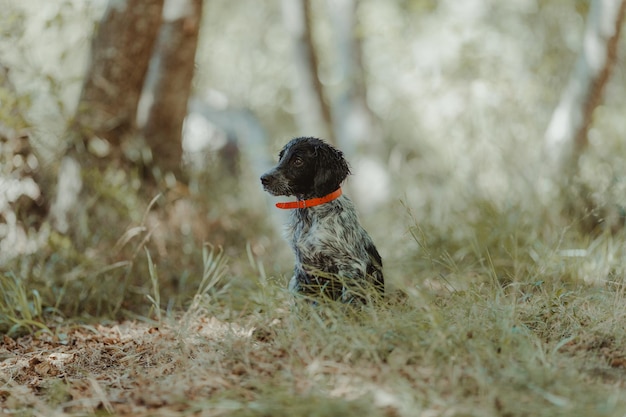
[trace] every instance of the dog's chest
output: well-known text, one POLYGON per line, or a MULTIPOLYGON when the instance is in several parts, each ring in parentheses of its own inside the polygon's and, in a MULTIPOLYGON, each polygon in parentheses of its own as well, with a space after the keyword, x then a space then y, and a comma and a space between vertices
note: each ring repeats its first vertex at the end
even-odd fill
POLYGON ((289 238, 294 248, 302 250, 306 249, 309 250, 320 242, 320 238, 323 232, 325 221, 320 221, 316 216, 312 216, 305 211, 299 212, 293 214, 291 221, 289 238))
POLYGON ((288 237, 296 251, 297 256, 307 257, 313 253, 321 251, 330 246, 335 246, 339 240, 340 230, 342 222, 339 213, 327 212, 321 213, 308 210, 294 213, 291 219, 291 223, 288 237))

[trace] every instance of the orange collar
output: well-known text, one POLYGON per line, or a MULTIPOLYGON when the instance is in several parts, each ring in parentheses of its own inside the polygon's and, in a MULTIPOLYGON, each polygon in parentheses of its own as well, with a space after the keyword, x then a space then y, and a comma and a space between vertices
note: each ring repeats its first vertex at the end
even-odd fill
POLYGON ((319 198, 315 198, 306 200, 298 200, 294 202, 290 202, 276 203, 276 207, 282 209, 286 209, 307 208, 317 206, 331 201, 336 199, 342 195, 342 189, 338 188, 337 190, 325 196, 319 198))

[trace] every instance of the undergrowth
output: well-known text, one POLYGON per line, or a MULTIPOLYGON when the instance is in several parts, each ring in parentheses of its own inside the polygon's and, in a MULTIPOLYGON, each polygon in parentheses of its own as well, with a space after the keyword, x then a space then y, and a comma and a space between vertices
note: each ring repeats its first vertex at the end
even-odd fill
MULTIPOLYGON (((286 286, 290 266, 275 249, 285 245, 277 238, 261 243, 254 236, 266 233, 260 224, 245 236, 229 236, 228 224, 211 224, 211 208, 198 200, 164 196, 156 196, 115 233, 80 252, 67 237, 51 233, 49 245, 38 253, 18 259, 0 277, 0 331, 14 338, 28 334, 31 341, 58 340, 44 349, 78 349, 83 342, 69 342, 69 335, 87 328, 91 360, 81 359, 86 353, 40 354, 23 363, 9 353, 23 345, 16 344, 3 355, 9 360, 0 371, 0 401, 23 414, 52 407, 58 415, 96 414, 99 406, 109 413, 141 415, 178 410, 201 415, 265 415, 462 416, 620 416, 626 414, 626 356, 624 260, 626 253, 623 233, 588 236, 558 217, 523 207, 499 208, 486 201, 475 200, 471 215, 452 212, 445 223, 431 224, 405 208, 406 239, 398 241, 398 248, 382 243, 388 287, 385 301, 372 305, 347 306, 337 302, 310 304, 287 293, 286 286), (115 337, 93 324, 107 319, 128 320, 128 336, 119 328, 115 337), (55 381, 56 374, 42 374, 42 364, 58 367, 63 357, 64 382, 55 381), (72 400, 80 390, 99 400, 87 408, 72 400), (201 237, 188 230, 191 221, 213 231, 201 237), (87 389, 80 384, 86 374, 92 381, 87 389), (103 336, 102 351, 93 342, 103 336)), ((252 222, 259 214, 234 209, 252 222)))
MULTIPOLYGON (((409 234, 418 246, 414 262, 398 277, 391 274, 385 303, 355 307, 332 302, 313 305, 293 298, 285 289, 286 278, 267 273, 265 265, 273 261, 271 254, 259 255, 249 246, 238 260, 224 250, 207 244, 199 247, 201 271, 186 304, 179 309, 167 307, 168 283, 147 245, 134 247, 146 269, 142 303, 145 313, 138 317, 150 324, 144 330, 137 324, 116 330, 124 356, 110 361, 102 377, 99 362, 111 352, 105 343, 99 360, 75 365, 70 358, 64 366, 65 384, 45 384, 25 397, 18 373, 2 379, 5 401, 14 410, 40 410, 52 406, 58 415, 95 414, 70 399, 85 372, 96 382, 86 389, 111 414, 157 415, 177 410, 199 415, 275 416, 344 415, 383 416, 622 416, 626 411, 626 362, 624 322, 626 318, 622 236, 606 234, 590 239, 566 227, 539 228, 528 226, 529 212, 500 213, 490 210, 488 216, 445 242, 437 238, 435 227, 415 221, 409 234), (246 271, 246 287, 232 279, 234 271, 246 271)), ((28 290, 13 276, 4 274, 2 312, 21 321, 8 321, 2 325, 21 326, 32 331, 46 323, 53 337, 68 337, 64 323, 46 321, 45 306, 39 293, 28 290)), ((94 330, 89 341, 105 330, 94 330)), ((36 359, 47 363, 46 355, 36 359)))
MULTIPOLYGON (((74 226, 69 235, 60 234, 45 223, 37 233, 45 240, 34 253, 22 255, 2 263, 2 287, 5 291, 0 307, 6 314, 0 321, 0 332, 8 332, 12 335, 26 333, 45 325, 44 310, 69 319, 126 318, 132 317, 149 318, 164 311, 176 311, 186 308, 192 302, 196 289, 210 284, 204 283, 203 258, 206 254, 205 241, 223 248, 220 258, 246 256, 246 247, 264 227, 257 219, 259 214, 234 204, 236 196, 213 199, 211 194, 193 193, 185 186, 148 196, 138 188, 141 184, 138 173, 126 172, 113 168, 100 174, 92 170, 85 177, 86 203, 76 208, 72 219, 74 226), (242 234, 239 221, 259 225, 242 234), (27 297, 30 307, 25 308, 27 297), (18 321, 25 325, 14 326, 18 321)), ((252 283, 239 277, 255 269, 244 261, 231 270, 234 275, 216 285, 229 285, 237 291, 249 289, 252 283)), ((213 191, 221 196, 228 193, 216 184, 213 191)), ((238 189, 228 181, 229 192, 238 189)))

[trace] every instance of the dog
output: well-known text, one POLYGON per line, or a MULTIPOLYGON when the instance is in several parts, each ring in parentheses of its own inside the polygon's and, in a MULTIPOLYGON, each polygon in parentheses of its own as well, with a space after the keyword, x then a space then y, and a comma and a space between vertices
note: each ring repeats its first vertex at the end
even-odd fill
POLYGON ((289 290, 312 299, 326 298, 347 303, 366 302, 373 295, 382 296, 384 292, 383 261, 371 238, 360 224, 354 205, 342 192, 341 184, 351 172, 342 152, 320 139, 311 137, 298 137, 288 142, 280 152, 278 165, 260 177, 264 190, 275 196, 295 196, 296 202, 276 203, 277 208, 292 209, 287 236, 295 255, 295 270, 289 284, 289 290))

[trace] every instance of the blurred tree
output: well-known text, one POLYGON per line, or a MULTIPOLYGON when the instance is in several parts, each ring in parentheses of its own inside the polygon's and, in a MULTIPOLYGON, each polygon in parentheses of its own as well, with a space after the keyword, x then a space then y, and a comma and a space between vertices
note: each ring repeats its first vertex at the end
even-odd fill
MULTIPOLYGON (((581 186, 572 183, 579 170, 579 161, 588 145, 588 135, 594 110, 601 102, 604 89, 607 83, 616 60, 618 42, 626 10, 626 0, 593 0, 590 6, 580 54, 569 81, 553 114, 545 135, 545 148, 546 158, 553 170, 553 176, 565 194, 567 209, 577 212, 582 209, 588 212, 594 211, 595 205, 589 198, 590 193, 581 186), (584 207, 573 207, 581 204, 584 207)), ((594 227, 603 220, 605 214, 591 216, 593 223, 586 226, 594 227)))
POLYGON ((182 175, 181 167, 182 153, 182 127, 187 111, 187 105, 191 90, 194 71, 196 50, 201 20, 202 0, 166 0, 163 16, 164 20, 159 35, 154 56, 152 60, 146 85, 145 92, 153 98, 146 121, 142 129, 142 134, 152 153, 152 175, 157 179, 161 179, 169 173, 180 179, 182 175))
POLYGON ((109 142, 114 151, 118 150, 125 135, 134 132, 137 107, 155 42, 160 25, 164 0, 110 0, 92 42, 90 63, 85 78, 74 122, 74 126, 86 140, 96 136, 109 142))
POLYGON ((591 3, 581 51, 575 68, 570 77, 569 82, 552 117, 546 133, 545 142, 547 155, 558 168, 559 172, 568 174, 567 179, 571 178, 577 169, 578 160, 588 143, 587 134, 591 124, 594 109, 600 104, 604 88, 609 79, 612 68, 616 60, 617 47, 626 5, 626 0, 596 0, 591 3))
POLYGON ((355 201, 359 204, 367 203, 368 207, 375 207, 388 199, 390 178, 383 160, 385 153, 385 144, 380 139, 381 131, 377 118, 368 106, 366 76, 363 63, 362 39, 364 30, 358 19, 359 0, 327 0, 334 41, 332 45, 335 72, 333 76, 335 93, 332 103, 333 116, 332 120, 336 141, 353 162, 356 170, 360 170, 360 175, 351 182, 355 190, 355 201))
MULTIPOLYGON (((96 176, 84 173, 85 168, 114 169, 130 165, 139 166, 159 186, 173 186, 177 181, 162 181, 170 178, 181 179, 182 142, 181 134, 191 88, 202 0, 109 0, 107 8, 93 39, 90 60, 74 121, 69 130, 70 148, 58 167, 56 194, 51 199, 51 216, 57 231, 68 232, 77 223, 87 224, 87 213, 77 219, 71 216, 77 210, 87 210, 81 200, 103 194, 96 176), (137 120, 140 98, 148 92, 153 100, 146 123, 138 133, 137 120), (91 178, 92 184, 83 184, 83 178, 91 178), (142 133, 145 143, 138 140, 138 134, 142 133), (153 81, 147 81, 149 71, 153 81)), ((151 197, 154 192, 152 187, 143 188, 151 197)), ((82 230, 81 235, 88 236, 90 230, 82 230)))
MULTIPOLYGON (((46 196, 51 203, 50 214, 54 227, 64 234, 73 227, 72 217, 79 208, 84 207, 79 198, 84 185, 80 166, 107 166, 120 163, 126 138, 136 131, 137 108, 156 37, 160 26, 164 0, 110 0, 92 41, 90 59, 74 119, 68 132, 69 148, 58 167, 55 195, 46 196)), ((90 232, 84 231, 85 236, 90 232)))
POLYGON ((331 0, 327 1, 330 11, 331 21, 336 41, 334 47, 338 84, 338 94, 333 103, 333 116, 335 134, 339 143, 347 154, 355 154, 354 149, 355 145, 365 142, 371 142, 378 130, 376 120, 367 103, 367 90, 362 59, 362 29, 358 26, 357 16, 358 0, 331 0))
POLYGON ((28 235, 32 228, 38 229, 46 215, 47 211, 41 191, 41 180, 38 169, 40 162, 29 141, 27 122, 22 116, 22 111, 26 100, 20 97, 9 77, 9 69, 0 62, 0 263, 20 253, 20 249, 33 245, 28 243, 28 235))
POLYGON ((312 29, 311 2, 307 0, 283 0, 282 5, 285 24, 293 39, 295 64, 297 79, 293 87, 296 104, 296 121, 301 132, 305 135, 314 135, 325 138, 334 143, 335 141, 331 109, 318 73, 318 58, 313 40, 312 29))

